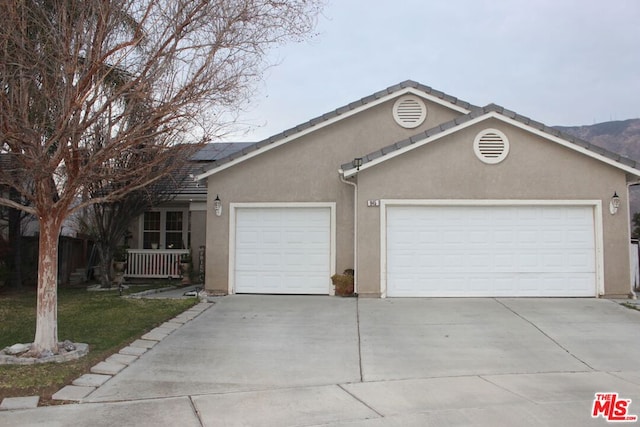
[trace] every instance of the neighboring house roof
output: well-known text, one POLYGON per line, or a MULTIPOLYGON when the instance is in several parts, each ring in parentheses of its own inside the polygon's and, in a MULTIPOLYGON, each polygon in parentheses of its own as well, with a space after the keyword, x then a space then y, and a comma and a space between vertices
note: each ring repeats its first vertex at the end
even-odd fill
POLYGON ((203 173, 214 165, 221 159, 233 154, 254 143, 238 142, 236 143, 211 143, 207 144, 192 156, 187 164, 176 173, 177 176, 183 177, 180 187, 176 192, 179 198, 189 198, 192 196, 203 196, 206 198, 207 191, 206 182, 196 181, 194 177, 203 173))
POLYGON ((235 142, 233 143, 211 143, 207 144, 190 158, 189 160, 193 162, 214 162, 233 154, 236 152, 254 144, 250 142, 235 142))
POLYGON ((365 110, 403 94, 411 93, 422 97, 433 102, 465 114, 478 107, 425 85, 411 80, 408 80, 392 86, 320 116, 256 143, 247 145, 240 150, 219 158, 214 165, 210 165, 207 171, 197 175, 196 180, 202 180, 211 175, 257 155, 291 141, 316 130, 365 110))
POLYGON ((550 127, 495 104, 490 104, 481 108, 476 107, 468 114, 464 115, 408 138, 362 156, 362 164, 358 169, 350 162, 342 165, 340 171, 345 177, 353 176, 359 171, 372 167, 385 161, 439 139, 445 136, 490 118, 494 118, 518 127, 596 159, 602 161, 636 176, 640 176, 640 163, 578 138, 562 132, 557 129, 550 127))

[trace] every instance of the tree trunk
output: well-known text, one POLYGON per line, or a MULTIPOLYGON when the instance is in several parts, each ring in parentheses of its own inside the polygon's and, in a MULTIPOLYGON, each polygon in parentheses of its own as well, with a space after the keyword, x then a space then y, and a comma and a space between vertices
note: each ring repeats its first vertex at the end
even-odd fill
POLYGON ((41 216, 40 221, 38 276, 36 330, 34 342, 29 353, 39 356, 50 352, 54 354, 58 351, 57 306, 58 244, 59 246, 60 221, 56 218, 49 218, 41 216))
POLYGON ((100 282, 102 288, 110 288, 112 283, 112 273, 111 275, 112 261, 113 260, 112 253, 113 253, 112 249, 102 242, 98 242, 97 244, 102 276, 99 278, 100 282))

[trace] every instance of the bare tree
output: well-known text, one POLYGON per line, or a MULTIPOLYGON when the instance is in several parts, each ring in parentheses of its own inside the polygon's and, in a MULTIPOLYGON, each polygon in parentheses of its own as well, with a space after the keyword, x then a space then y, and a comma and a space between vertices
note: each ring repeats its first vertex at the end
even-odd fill
POLYGON ((40 355, 57 351, 57 293, 56 288, 58 240, 63 220, 73 213, 95 203, 112 202, 161 179, 169 173, 177 144, 203 141, 215 136, 227 125, 223 118, 249 96, 252 88, 266 66, 264 60, 267 49, 275 44, 305 38, 314 27, 322 0, 15 0, 0 2, 0 152, 12 154, 12 165, 0 171, 0 184, 14 188, 27 203, 21 204, 0 196, 0 204, 22 210, 36 216, 40 223, 36 333, 31 354, 40 355), (92 184, 109 189, 95 197, 86 197, 92 184), (135 158, 140 159, 134 168, 121 167, 135 158))
MULTIPOLYGON (((174 171, 171 175, 140 189, 128 193, 119 200, 109 202, 95 203, 85 209, 79 219, 79 226, 85 234, 92 238, 95 242, 99 257, 101 274, 100 281, 103 288, 111 287, 112 281, 111 268, 116 250, 118 245, 123 243, 133 220, 151 208, 174 199, 180 186, 184 184, 191 169, 186 164, 188 157, 193 151, 187 151, 180 146, 175 158, 170 160, 175 164, 177 158, 183 166, 178 168, 173 163, 169 168, 174 171)), ((89 198, 95 198, 100 197, 111 190, 111 183, 106 183, 107 187, 103 187, 103 183, 94 183, 89 189, 89 198)), ((141 161, 133 158, 133 165, 122 165, 126 167, 133 167, 141 161)))

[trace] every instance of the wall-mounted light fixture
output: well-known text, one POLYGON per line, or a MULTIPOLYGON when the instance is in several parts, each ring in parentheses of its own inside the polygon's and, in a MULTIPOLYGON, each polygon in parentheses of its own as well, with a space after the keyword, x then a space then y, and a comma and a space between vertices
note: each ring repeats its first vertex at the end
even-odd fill
POLYGON ((611 215, 616 214, 620 206, 620 198, 617 194, 617 192, 614 192, 614 194, 611 199, 610 202, 609 208, 611 215))
POLYGON ((358 172, 363 163, 363 159, 360 157, 356 157, 358 158, 354 158, 352 162, 352 166, 356 168, 356 169, 358 172))
POLYGON ((219 195, 217 195, 213 203, 215 213, 218 217, 222 215, 222 203, 219 197, 219 195))

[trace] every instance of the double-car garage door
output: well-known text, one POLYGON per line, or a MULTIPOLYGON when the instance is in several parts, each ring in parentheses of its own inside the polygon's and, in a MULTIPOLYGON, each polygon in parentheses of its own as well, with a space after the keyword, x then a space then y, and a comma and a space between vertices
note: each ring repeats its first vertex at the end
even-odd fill
POLYGON ((535 206, 388 206, 386 212, 386 285, 387 296, 455 297, 464 296, 596 296, 596 263, 593 206, 552 206, 540 205, 535 206))
MULTIPOLYGON (((596 250, 593 206, 537 205, 509 206, 403 206, 389 205, 384 208, 386 223, 380 231, 383 245, 381 274, 382 294, 393 297, 596 296, 596 250)), ((308 294, 329 294, 331 288, 329 279, 332 271, 332 210, 328 207, 244 207, 235 209, 233 256, 234 292, 241 293, 308 294)))

